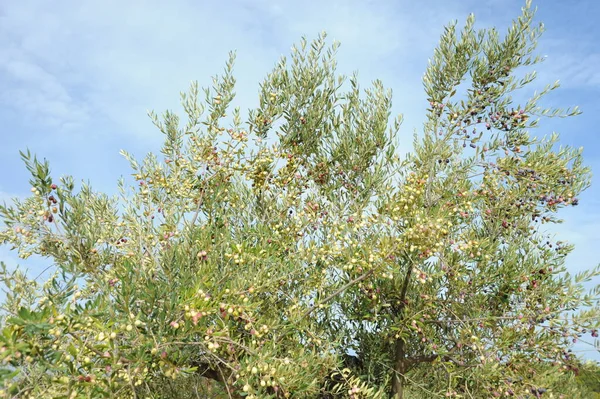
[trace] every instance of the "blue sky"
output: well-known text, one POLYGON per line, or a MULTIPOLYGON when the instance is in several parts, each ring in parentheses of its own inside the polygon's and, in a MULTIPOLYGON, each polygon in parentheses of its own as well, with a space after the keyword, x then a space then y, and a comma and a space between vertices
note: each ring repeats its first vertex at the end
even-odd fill
MULTIPOLYGON (((245 109, 257 104, 258 84, 282 54, 288 54, 291 45, 303 35, 313 38, 322 30, 342 43, 339 53, 339 72, 348 73, 358 69, 363 87, 378 77, 394 92, 394 110, 405 115, 401 136, 406 149, 410 148, 413 131, 421 129, 427 105, 420 80, 445 24, 456 18, 461 24, 470 12, 475 13, 478 28, 496 26, 502 32, 519 13, 524 0, 474 0, 372 1, 368 0, 300 1, 250 0, 246 1, 70 0, 24 0, 0 2, 0 139, 0 200, 28 195, 28 176, 17 151, 28 148, 40 157, 50 159, 54 177, 70 173, 77 180, 89 180, 97 190, 115 194, 117 178, 129 174, 128 163, 118 155, 122 147, 139 157, 159 149, 162 137, 145 114, 147 110, 179 109, 179 92, 186 89, 192 79, 209 86, 211 76, 221 71, 230 50, 237 50, 236 75, 238 80, 236 104, 245 109)), ((560 79, 563 87, 546 99, 545 105, 582 107, 583 116, 543 122, 539 134, 559 132, 563 143, 584 148, 585 161, 596 171, 600 171, 600 150, 597 127, 600 121, 600 31, 596 16, 600 14, 600 2, 579 0, 566 1, 538 0, 537 20, 545 23, 547 31, 540 42, 539 53, 547 56, 547 61, 538 67, 539 78, 536 88, 560 79)), ((600 241, 600 178, 595 176, 593 186, 581 196, 580 206, 563 212, 566 222, 558 229, 560 237, 577 245, 567 264, 574 271, 595 266, 600 260, 596 247, 600 241)), ((0 248, 0 258, 10 265, 30 265, 34 272, 45 264, 37 260, 21 262, 6 248, 0 248)))

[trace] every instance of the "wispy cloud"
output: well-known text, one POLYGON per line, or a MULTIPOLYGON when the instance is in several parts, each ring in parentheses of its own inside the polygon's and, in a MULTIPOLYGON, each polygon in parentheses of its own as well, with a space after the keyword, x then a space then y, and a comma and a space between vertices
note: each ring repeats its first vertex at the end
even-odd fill
POLYGON ((89 119, 88 110, 85 104, 81 104, 71 96, 67 87, 61 82, 59 77, 28 58, 22 51, 6 49, 7 51, 0 51, 0 100, 3 106, 11 108, 15 111, 21 113, 32 123, 39 123, 54 128, 69 130, 80 127, 89 119))
MULTIPOLYGON (((557 51, 551 51, 553 54, 548 61, 548 68, 544 70, 540 77, 551 81, 560 80, 563 88, 574 89, 600 89, 600 70, 597 65, 600 65, 600 52, 589 52, 582 49, 571 49, 566 52, 557 51)), ((567 47, 566 44, 559 46, 553 46, 554 50, 558 50, 567 47)))
POLYGON ((246 1, 231 3, 229 8, 214 3, 177 1, 167 2, 113 1, 72 3, 64 1, 53 2, 51 7, 45 2, 32 0, 19 3, 6 3, 2 6, 1 33, 7 39, 0 44, 3 98, 5 104, 27 115, 31 122, 56 128, 64 125, 86 130, 86 123, 109 122, 126 129, 123 133, 147 138, 149 129, 144 118, 146 108, 162 109, 176 105, 178 92, 187 87, 189 80, 196 79, 209 83, 208 77, 221 69, 229 50, 238 49, 239 103, 247 108, 253 104, 258 82, 276 61, 302 35, 312 36, 326 29, 332 38, 343 42, 339 65, 346 73, 358 68, 368 81, 377 77, 387 78, 388 86, 402 81, 404 87, 397 87, 399 98, 413 98, 413 91, 420 90, 420 80, 424 59, 417 63, 403 54, 418 52, 425 55, 436 41, 442 23, 455 14, 462 17, 460 9, 443 7, 440 1, 437 8, 420 8, 407 4, 400 7, 392 3, 344 1, 298 3, 294 2, 246 1), (428 18, 427 25, 417 21, 428 18), (390 71, 390 62, 398 69, 390 71))

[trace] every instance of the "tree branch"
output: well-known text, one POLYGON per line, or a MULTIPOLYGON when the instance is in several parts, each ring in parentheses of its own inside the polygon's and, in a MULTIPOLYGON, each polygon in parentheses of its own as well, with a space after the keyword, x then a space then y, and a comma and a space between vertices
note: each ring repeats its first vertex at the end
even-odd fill
POLYGON ((328 302, 347 289, 353 285, 369 277, 374 271, 374 269, 370 269, 370 270, 358 277, 350 281, 327 297, 318 304, 314 305, 305 312, 302 316, 302 318, 306 317, 321 305, 328 302))
POLYGON ((192 362, 191 366, 197 368, 196 373, 201 376, 215 381, 223 384, 228 393, 230 398, 240 399, 243 397, 236 393, 231 391, 229 382, 227 380, 221 369, 217 370, 205 363, 197 362, 192 362))

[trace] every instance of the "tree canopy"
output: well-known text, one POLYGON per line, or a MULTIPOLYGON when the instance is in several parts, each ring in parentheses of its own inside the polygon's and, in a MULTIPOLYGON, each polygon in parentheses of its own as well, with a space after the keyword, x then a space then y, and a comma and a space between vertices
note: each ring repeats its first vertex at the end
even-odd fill
POLYGON ((536 44, 543 29, 533 23, 534 12, 529 1, 503 37, 494 29, 475 29, 472 15, 461 29, 454 23, 446 27, 422 80, 429 101, 424 128, 415 135, 412 153, 402 158, 398 153, 402 116, 391 119, 392 93, 379 80, 363 91, 356 77, 336 74, 336 43, 329 45, 324 34, 310 42, 304 39, 279 61, 260 85, 259 104, 245 119, 239 109, 230 109, 234 97, 233 54, 211 87, 201 90, 196 82, 181 98, 187 121, 171 112, 149 115, 165 139, 159 155, 150 154, 140 161, 122 150, 131 165, 134 184, 119 181, 119 195, 113 198, 69 177, 53 178, 48 163, 25 151, 21 155, 31 175, 31 196, 0 207, 4 226, 0 238, 25 258, 39 254, 56 269, 44 283, 3 265, 2 278, 8 289, 0 335, 2 397, 59 398, 190 398, 207 397, 288 398, 583 397, 576 378, 581 362, 570 350, 576 339, 598 337, 598 288, 587 291, 583 285, 600 273, 598 268, 571 276, 564 265, 572 246, 549 235, 546 225, 558 222, 559 209, 578 205, 578 196, 590 183, 590 170, 582 164, 582 150, 560 146, 558 135, 532 135, 541 118, 577 115, 578 109, 545 109, 538 102, 559 84, 551 84, 522 104, 514 104, 513 94, 535 80, 536 44))

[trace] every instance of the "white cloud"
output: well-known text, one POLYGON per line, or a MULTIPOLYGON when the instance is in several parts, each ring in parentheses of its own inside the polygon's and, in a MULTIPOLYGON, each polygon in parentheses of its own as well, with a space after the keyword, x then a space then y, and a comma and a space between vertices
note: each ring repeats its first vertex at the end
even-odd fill
POLYGON ((558 51, 553 51, 554 55, 549 57, 548 62, 549 66, 541 76, 548 77, 548 80, 561 80, 562 87, 567 88, 600 88, 600 71, 597 66, 600 62, 600 53, 594 53, 572 50, 566 53, 558 51))
MULTIPOLYGON (((414 96, 422 92, 420 78, 426 57, 419 63, 401 60, 401 54, 430 51, 437 40, 441 27, 453 14, 446 8, 418 8, 406 3, 398 5, 354 1, 302 2, 242 1, 226 7, 211 3, 185 1, 163 2, 121 1, 81 2, 56 1, 51 4, 38 0, 3 4, 0 20, 0 33, 7 39, 0 43, 3 97, 4 103, 25 114, 36 123, 53 127, 72 126, 82 130, 98 121, 109 121, 135 137, 147 139, 149 130, 157 137, 144 115, 147 108, 162 110, 178 103, 178 91, 186 90, 189 80, 197 79, 206 84, 210 83, 208 77, 221 70, 229 50, 240 49, 236 72, 239 82, 240 103, 243 109, 253 105, 258 88, 257 84, 280 56, 288 52, 289 46, 306 33, 309 38, 326 29, 331 38, 341 40, 340 62, 342 71, 360 70, 366 82, 381 77, 397 91, 396 103, 414 107, 414 96), (389 70, 390 61, 398 70, 389 70)), ((464 15, 454 7, 454 13, 462 19, 464 15)))
POLYGON ((88 119, 88 113, 85 104, 78 104, 58 77, 30 59, 20 51, 0 51, 0 76, 4 77, 0 81, 0 103, 21 113, 29 119, 40 121, 45 125, 55 128, 65 128, 80 126, 88 119))

